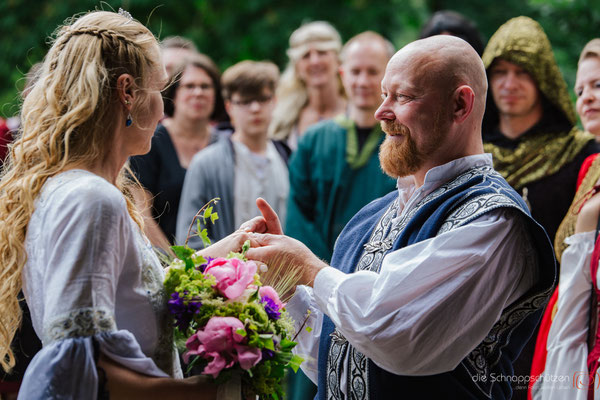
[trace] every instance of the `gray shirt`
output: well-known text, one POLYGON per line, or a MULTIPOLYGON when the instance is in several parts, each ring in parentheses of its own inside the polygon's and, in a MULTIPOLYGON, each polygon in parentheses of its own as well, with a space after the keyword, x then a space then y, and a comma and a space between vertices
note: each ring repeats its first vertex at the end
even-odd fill
MULTIPOLYGON (((223 238, 237 229, 235 207, 236 197, 246 199, 254 204, 256 193, 235 192, 234 190, 238 163, 244 163, 247 157, 238 155, 230 138, 218 142, 204 149, 195 155, 187 171, 183 187, 177 220, 176 238, 179 244, 183 244, 186 239, 188 230, 194 216, 208 201, 217 197, 221 199, 213 209, 219 214, 219 218, 214 225, 209 222, 207 228, 210 239, 214 242, 223 238)), ((287 184, 287 166, 279 156, 276 162, 271 162, 265 175, 269 176, 273 173, 272 169, 277 169, 276 175, 285 173, 285 179, 287 184)), ((202 240, 197 236, 191 236, 187 245, 193 248, 198 249, 203 248, 202 240)), ((284 187, 278 186, 272 190, 280 190, 287 201, 287 196, 289 189, 289 183, 284 187)), ((267 191, 257 195, 265 197, 266 193, 271 191, 272 182, 267 180, 267 191)), ((273 204, 277 212, 285 211, 285 200, 282 207, 273 204)), ((258 187, 259 185, 254 177, 246 176, 252 186, 254 181, 258 187)), ((268 147, 274 149, 270 141, 268 147)), ((258 211, 255 206, 257 216, 258 211)), ((193 227, 193 232, 197 231, 193 227)))

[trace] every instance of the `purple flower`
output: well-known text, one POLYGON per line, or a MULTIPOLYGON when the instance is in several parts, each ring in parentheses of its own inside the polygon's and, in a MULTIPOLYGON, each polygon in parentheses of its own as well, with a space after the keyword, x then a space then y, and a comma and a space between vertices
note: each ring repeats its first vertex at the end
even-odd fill
MULTIPOLYGON (((168 301, 167 305, 169 313, 173 315, 175 319, 175 324, 181 331, 185 332, 189 326, 194 314, 198 313, 202 303, 199 301, 186 301, 185 297, 181 297, 179 293, 176 292, 171 295, 171 299, 168 301)), ((185 291, 184 296, 188 293, 185 291)))
POLYGON ((180 297, 178 292, 176 292, 171 295, 171 299, 168 302, 168 309, 170 313, 175 315, 180 313, 183 312, 185 307, 183 303, 183 298, 180 297))
POLYGON ((274 351, 267 349, 264 348, 260 351, 262 351, 262 359, 266 360, 271 359, 274 357, 275 353, 274 351))
POLYGON ((280 318, 281 314, 279 310, 279 306, 277 304, 274 300, 267 296, 263 296, 260 301, 264 306, 265 312, 267 313, 268 317, 274 320, 278 320, 280 318))
POLYGON ((211 262, 211 261, 215 259, 209 256, 207 257, 206 258, 206 263, 200 265, 196 268, 201 272, 204 273, 204 272, 206 268, 211 262))

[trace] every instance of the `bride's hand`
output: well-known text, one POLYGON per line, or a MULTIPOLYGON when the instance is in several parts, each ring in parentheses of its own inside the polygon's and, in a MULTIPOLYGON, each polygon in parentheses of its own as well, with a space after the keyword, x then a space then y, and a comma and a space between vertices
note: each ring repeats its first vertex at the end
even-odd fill
POLYGON ((254 218, 244 223, 238 230, 226 237, 206 248, 197 252, 204 257, 210 257, 214 258, 221 257, 226 257, 229 252, 240 252, 246 240, 251 240, 251 244, 256 245, 252 243, 250 232, 263 233, 269 233, 275 235, 282 235, 283 233, 278 216, 265 199, 257 198, 256 203, 262 215, 254 218))
POLYGON ((206 379, 206 377, 194 377, 183 379, 162 378, 152 377, 135 372, 115 362, 101 353, 97 365, 99 375, 104 375, 105 379, 105 385, 104 389, 110 393, 110 399, 142 400, 166 400, 170 399, 179 400, 183 400, 187 399, 194 400, 212 400, 217 398, 217 386, 206 379))
POLYGON ((195 254, 199 254, 206 258, 209 257, 214 258, 221 257, 225 257, 231 252, 240 252, 245 241, 250 239, 248 232, 238 230, 224 238, 213 244, 199 251, 195 254))

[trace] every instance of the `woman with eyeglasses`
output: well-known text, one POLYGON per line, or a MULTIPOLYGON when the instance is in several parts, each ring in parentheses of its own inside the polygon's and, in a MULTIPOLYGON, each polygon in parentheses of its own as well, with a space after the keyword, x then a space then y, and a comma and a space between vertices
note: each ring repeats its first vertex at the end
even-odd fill
POLYGON ((220 73, 213 61, 204 54, 195 54, 176 66, 171 76, 171 85, 167 87, 163 93, 165 117, 155 131, 150 152, 146 155, 134 157, 130 160, 131 167, 145 190, 135 192, 136 202, 143 211, 146 234, 154 246, 166 250, 174 241, 176 229, 176 222, 182 188, 186 172, 192 158, 197 152, 214 143, 223 135, 223 131, 218 130, 213 126, 213 122, 228 120, 221 93, 220 73))

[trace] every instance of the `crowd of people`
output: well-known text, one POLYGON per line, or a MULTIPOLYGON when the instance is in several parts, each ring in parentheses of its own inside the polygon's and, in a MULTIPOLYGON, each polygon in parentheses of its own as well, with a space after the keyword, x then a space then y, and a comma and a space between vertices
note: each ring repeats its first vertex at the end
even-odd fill
POLYGON ((221 398, 224 388, 201 376, 183 377, 162 288, 164 270, 156 253, 171 254, 170 246, 187 243, 205 257, 225 256, 250 240, 249 258, 279 268, 301 267, 295 294, 286 306, 296 323, 298 352, 306 357, 300 372, 288 375, 287 390, 289 399, 488 398, 545 399, 600 398, 598 313, 600 241, 600 39, 592 39, 582 50, 577 71, 574 106, 544 30, 534 19, 522 16, 506 21, 485 44, 474 23, 454 11, 438 11, 423 27, 420 38, 397 51, 390 41, 374 31, 361 32, 344 42, 332 24, 321 20, 302 25, 289 37, 288 64, 283 73, 270 61, 243 60, 221 71, 207 53, 182 36, 157 41, 153 33, 123 10, 89 12, 61 27, 44 60, 29 72, 20 115, 0 124, 0 364, 6 373, 0 384, 0 397, 30 399, 61 398, 221 398), (212 246, 203 241, 192 223, 199 209, 216 197, 219 219, 206 227, 212 246), (307 318, 311 330, 300 329, 307 318))

